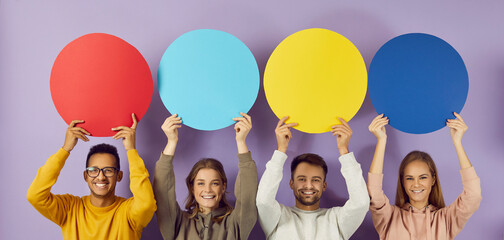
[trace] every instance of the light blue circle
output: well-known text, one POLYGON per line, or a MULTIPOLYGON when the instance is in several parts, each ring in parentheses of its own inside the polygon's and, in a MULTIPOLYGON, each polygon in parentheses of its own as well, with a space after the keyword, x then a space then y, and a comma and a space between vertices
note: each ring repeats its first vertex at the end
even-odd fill
POLYGON ((469 85, 467 70, 461 57, 453 47, 442 39, 428 34, 418 33, 411 33, 399 36, 389 41, 380 48, 371 62, 369 70, 369 81, 368 85, 370 98, 374 107, 379 114, 383 113, 390 119, 389 124, 393 127, 404 132, 418 134, 433 132, 446 126, 446 120, 455 118, 453 112, 460 113, 466 101, 469 85))
POLYGON ((163 103, 171 114, 178 114, 185 125, 201 130, 217 130, 233 124, 232 117, 240 117, 240 112, 247 113, 255 102, 259 90, 260 78, 257 63, 253 55, 246 45, 233 35, 222 31, 207 29, 201 29, 185 33, 178 38, 168 47, 161 60, 158 71, 158 88, 163 103))

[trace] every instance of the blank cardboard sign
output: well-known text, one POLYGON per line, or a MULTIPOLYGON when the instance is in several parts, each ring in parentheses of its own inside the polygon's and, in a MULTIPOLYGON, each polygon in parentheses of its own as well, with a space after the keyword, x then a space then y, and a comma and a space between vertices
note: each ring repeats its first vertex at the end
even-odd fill
POLYGON ((295 122, 299 124, 295 128, 301 131, 311 133, 319 133, 331 131, 330 126, 339 123, 338 116, 348 121, 358 112, 365 98, 367 87, 367 73, 365 64, 359 51, 347 38, 335 32, 326 29, 314 28, 297 32, 284 39, 276 48, 271 55, 267 63, 264 76, 264 85, 267 101, 273 111, 278 118, 289 116, 288 122, 295 122))
POLYGON ((201 29, 185 33, 174 41, 166 50, 161 60, 158 71, 158 86, 161 99, 168 111, 172 114, 178 114, 185 125, 201 130, 217 130, 233 124, 232 117, 240 117, 240 112, 248 112, 256 100, 259 88, 259 73, 256 60, 246 45, 233 35, 221 31, 209 29, 201 29))
POLYGON ((453 47, 442 39, 431 35, 420 33, 412 33, 399 36, 387 42, 378 50, 371 63, 369 71, 369 94, 373 105, 378 113, 384 113, 390 120, 389 124, 398 130, 409 133, 420 134, 432 132, 444 127, 447 119, 454 119, 453 112, 460 112, 465 104, 469 86, 467 70, 461 57, 453 47))
POLYGON ((77 38, 64 47, 55 60, 51 73, 50 83, 51 95, 55 106, 58 112, 67 124, 74 120, 82 120, 86 122, 78 125, 89 131, 94 136, 100 137, 111 136, 115 134, 110 128, 121 126, 132 126, 131 113, 135 113, 139 121, 148 109, 152 96, 153 86, 152 77, 148 64, 137 49, 123 40, 112 35, 101 33, 92 33, 77 38))

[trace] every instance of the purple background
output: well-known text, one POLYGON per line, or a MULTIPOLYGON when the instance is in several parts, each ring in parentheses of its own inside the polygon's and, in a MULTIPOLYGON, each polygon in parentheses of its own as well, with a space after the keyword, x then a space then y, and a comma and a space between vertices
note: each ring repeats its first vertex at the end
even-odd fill
MULTIPOLYGON (((172 41, 185 32, 202 28, 210 28, 225 31, 238 37, 249 47, 256 58, 262 76, 267 59, 276 46, 290 34, 306 28, 319 27, 336 31, 351 40, 361 52, 367 65, 381 45, 393 37, 410 32, 424 32, 440 37, 451 44, 462 56, 469 72, 470 86, 467 101, 462 113, 469 127, 463 141, 467 152, 482 181, 483 200, 479 210, 475 213, 457 239, 502 239, 504 228, 503 181, 501 177, 504 171, 503 127, 499 119, 504 116, 502 108, 504 79, 504 60, 503 1, 412 1, 356 1, 256 0, 252 1, 198 0, 176 1, 53 1, 0 0, 0 93, 2 142, 0 216, 0 239, 58 239, 62 237, 59 227, 39 214, 26 200, 26 192, 38 169, 63 143, 66 125, 57 112, 50 97, 49 78, 52 65, 58 53, 70 41, 87 33, 100 32, 112 34, 122 38, 134 46, 144 55, 155 77, 161 56, 172 41)), ((398 165, 405 154, 416 148, 429 152, 437 163, 446 203, 451 203, 462 191, 457 158, 447 128, 425 135, 412 135, 388 128, 389 142, 386 154, 384 187, 386 194, 394 199, 398 165)), ((228 190, 232 191, 237 171, 237 160, 233 129, 229 127, 218 131, 206 132, 183 127, 180 131, 180 139, 175 162, 178 199, 182 203, 187 193, 183 181, 194 162, 204 156, 215 157, 224 163, 230 182, 228 190)), ((294 155, 306 152, 319 153, 329 163, 328 188, 321 200, 324 207, 342 205, 348 196, 340 170, 335 140, 330 134, 307 134, 296 131, 288 152, 288 165, 294 155)), ((261 88, 257 101, 249 113, 253 116, 254 127, 247 140, 261 175, 276 145, 273 131, 277 120, 268 105, 261 88)), ((150 108, 138 127, 137 142, 138 150, 152 176, 155 163, 166 142, 160 126, 168 113, 155 90, 150 108)), ((102 142, 111 143, 120 148, 123 166, 127 166, 126 156, 121 143, 108 138, 94 138, 88 143, 79 143, 70 156, 53 190, 54 193, 90 194, 82 176, 85 156, 90 146, 102 142)), ((376 113, 367 97, 362 107, 350 124, 354 131, 350 146, 362 166, 366 178, 374 149, 375 137, 366 128, 376 113)), ((352 239, 378 239, 369 214, 352 239)), ((294 197, 288 185, 288 167, 285 167, 285 178, 281 184, 277 198, 282 204, 294 205, 294 197)), ((155 217, 143 233, 144 239, 161 239, 155 217)), ((118 185, 117 195, 130 197, 127 170, 125 180, 118 185)), ((264 239, 258 223, 250 239, 264 239)))

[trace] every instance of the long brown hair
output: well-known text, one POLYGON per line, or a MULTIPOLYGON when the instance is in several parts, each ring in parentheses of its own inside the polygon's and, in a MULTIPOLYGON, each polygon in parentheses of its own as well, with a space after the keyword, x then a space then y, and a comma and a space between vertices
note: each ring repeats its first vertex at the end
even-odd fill
MULTIPOLYGON (((193 167, 186 179, 186 183, 188 190, 188 195, 186 201, 185 208, 190 214, 189 218, 194 218, 199 210, 199 205, 195 199, 193 191, 194 185, 194 181, 198 173, 201 169, 208 168, 217 171, 219 175, 224 186, 227 186, 227 178, 222 164, 218 160, 211 158, 203 158, 196 163, 193 167)), ((213 218, 212 220, 219 223, 223 220, 224 217, 228 215, 232 212, 233 208, 227 201, 226 196, 226 192, 224 192, 221 199, 219 204, 219 208, 224 207, 226 208, 226 213, 221 216, 213 218)))
POLYGON ((426 163, 428 166, 432 177, 434 177, 435 182, 431 189, 429 197, 429 203, 439 208, 445 207, 445 205, 438 174, 436 166, 430 155, 424 152, 418 151, 412 151, 405 156, 400 165, 399 169, 399 173, 397 187, 395 203, 397 206, 402 208, 406 203, 409 203, 409 198, 403 186, 404 170, 408 164, 414 161, 418 160, 426 163))

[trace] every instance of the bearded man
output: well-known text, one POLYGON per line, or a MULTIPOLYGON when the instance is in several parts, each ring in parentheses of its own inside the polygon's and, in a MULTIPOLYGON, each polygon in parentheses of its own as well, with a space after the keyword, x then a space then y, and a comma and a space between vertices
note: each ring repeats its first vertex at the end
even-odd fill
POLYGON ((323 158, 315 154, 307 153, 295 157, 291 165, 291 177, 289 185, 293 192, 296 199, 296 206, 288 207, 278 202, 275 198, 282 178, 283 166, 287 158, 286 151, 292 135, 290 128, 297 125, 296 123, 284 124, 288 117, 284 117, 279 121, 275 130, 278 146, 271 159, 266 165, 266 169, 259 184, 256 202, 260 224, 268 240, 285 239, 293 240, 302 239, 349 239, 361 224, 369 208, 370 201, 360 165, 355 159, 353 153, 348 150, 349 143, 352 131, 347 122, 340 118, 342 124, 331 127, 333 136, 337 136, 337 143, 340 154, 341 171, 346 183, 350 199, 342 207, 320 208, 319 201, 327 187, 326 176, 328 171, 327 166, 323 158))

